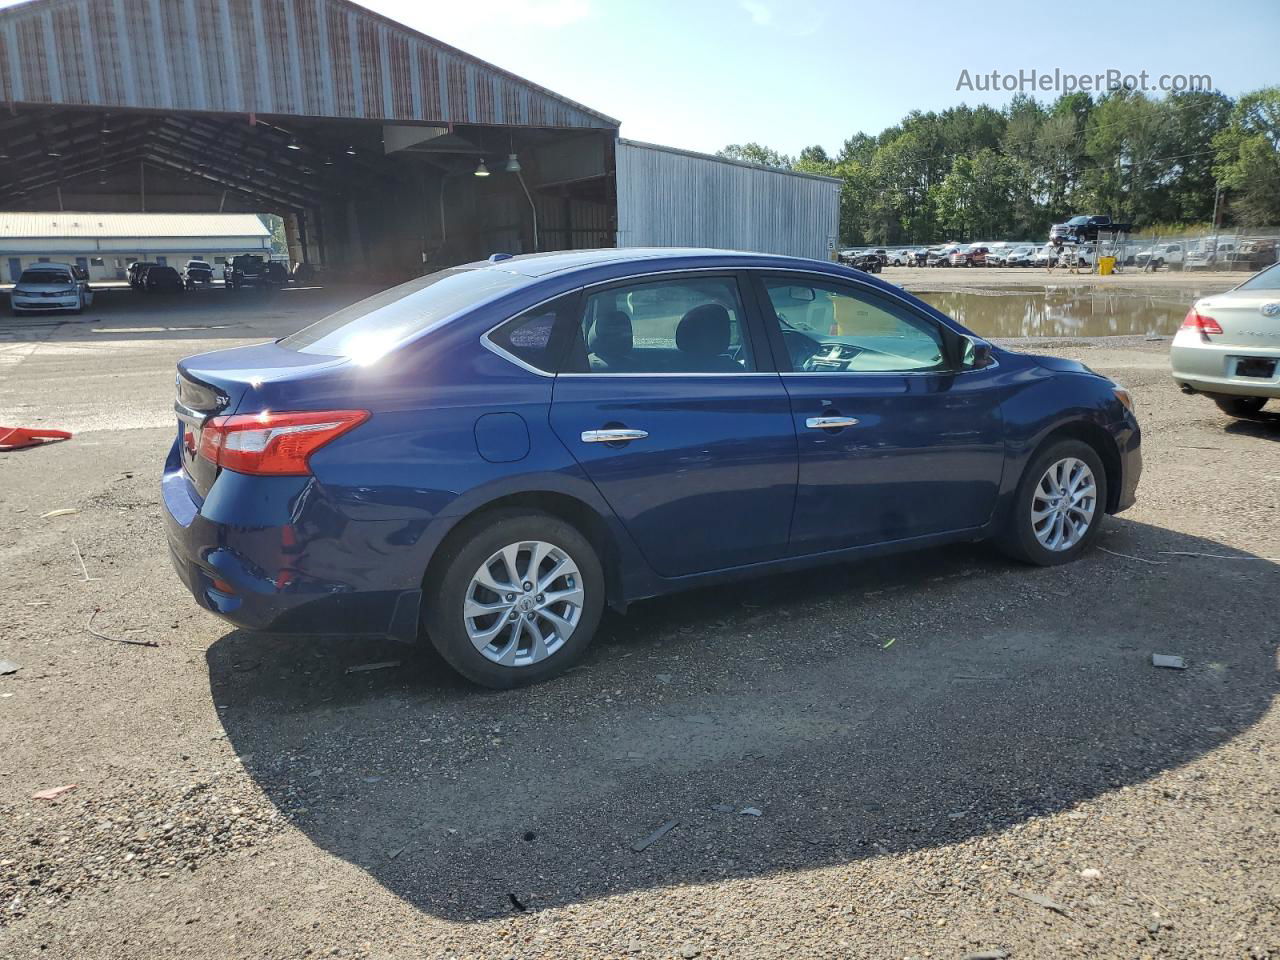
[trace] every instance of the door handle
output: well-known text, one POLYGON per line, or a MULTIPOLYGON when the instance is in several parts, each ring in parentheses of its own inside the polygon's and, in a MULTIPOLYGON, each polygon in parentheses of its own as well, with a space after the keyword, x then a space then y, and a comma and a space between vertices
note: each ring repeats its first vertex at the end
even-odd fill
POLYGON ((581 440, 585 443, 603 443, 624 442, 646 438, 649 435, 647 431, 639 429, 615 428, 609 429, 586 430, 581 433, 581 440))
POLYGON ((806 420, 806 427, 813 429, 835 429, 854 426, 860 422, 857 418, 838 416, 825 416, 821 417, 811 417, 806 420))

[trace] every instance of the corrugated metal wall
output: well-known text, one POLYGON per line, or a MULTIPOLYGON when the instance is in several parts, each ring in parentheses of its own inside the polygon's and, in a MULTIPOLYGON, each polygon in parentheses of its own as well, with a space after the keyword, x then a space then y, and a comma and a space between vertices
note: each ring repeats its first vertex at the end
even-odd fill
POLYGON ((98 106, 563 128, 615 128, 617 121, 343 0, 40 0, 0 12, 0 102, 98 106))
POLYGON ((616 148, 618 247, 693 246, 743 250, 827 259, 838 235, 839 182, 832 179, 768 169, 621 139, 616 148))

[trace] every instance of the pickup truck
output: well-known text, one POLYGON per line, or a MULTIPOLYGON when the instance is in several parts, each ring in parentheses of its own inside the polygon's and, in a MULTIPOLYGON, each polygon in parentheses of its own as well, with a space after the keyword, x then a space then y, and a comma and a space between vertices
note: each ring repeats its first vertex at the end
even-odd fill
POLYGON ((1181 243, 1167 243, 1156 245, 1138 252, 1135 257, 1135 265, 1140 268, 1146 268, 1149 262, 1152 270, 1157 270, 1164 266, 1173 269, 1182 269, 1184 261, 1184 251, 1181 243))

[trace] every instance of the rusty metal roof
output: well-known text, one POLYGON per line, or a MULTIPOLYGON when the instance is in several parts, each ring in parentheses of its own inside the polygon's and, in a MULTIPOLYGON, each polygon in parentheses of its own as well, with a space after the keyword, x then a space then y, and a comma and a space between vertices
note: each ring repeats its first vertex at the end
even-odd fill
POLYGON ((0 212, 0 240, 18 238, 104 238, 263 237, 271 235, 260 218, 253 214, 151 214, 141 213, 119 214, 65 211, 61 212, 28 212, 14 213, 0 212))
POLYGON ((613 129, 619 122, 346 0, 35 0, 0 11, 0 100, 15 103, 400 121, 558 128, 613 129))

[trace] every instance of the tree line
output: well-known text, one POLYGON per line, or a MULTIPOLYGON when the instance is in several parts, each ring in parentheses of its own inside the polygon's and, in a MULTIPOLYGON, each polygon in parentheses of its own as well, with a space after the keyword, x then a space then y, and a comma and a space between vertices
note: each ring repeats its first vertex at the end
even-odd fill
POLYGON ((845 140, 835 156, 819 145, 806 147, 794 158, 755 142, 725 146, 719 156, 783 168, 830 175, 841 179, 840 236, 842 244, 928 243, 1002 238, 1035 240, 1045 237, 1050 226, 1076 214, 1105 214, 1148 231, 1168 232, 1211 223, 1242 228, 1280 225, 1280 87, 1269 87, 1233 99, 1218 92, 1187 92, 1155 98, 1125 88, 1098 96, 1073 92, 1048 103, 1020 94, 1002 109, 962 105, 939 112, 913 112, 875 137, 861 132, 845 140))

